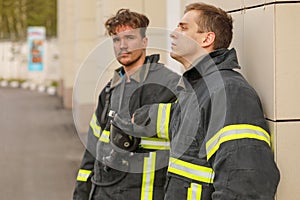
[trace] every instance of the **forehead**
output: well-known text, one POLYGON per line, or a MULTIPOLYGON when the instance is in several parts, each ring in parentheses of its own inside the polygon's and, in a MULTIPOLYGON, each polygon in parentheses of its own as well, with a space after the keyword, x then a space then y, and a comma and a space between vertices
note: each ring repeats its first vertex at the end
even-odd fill
POLYGON ((199 12, 195 10, 190 10, 192 11, 189 11, 186 13, 184 15, 181 19, 179 23, 180 24, 196 25, 197 25, 196 23, 196 19, 199 18, 199 12))
POLYGON ((134 28, 128 25, 119 25, 121 26, 117 26, 115 30, 116 35, 122 35, 127 34, 125 35, 130 34, 135 34, 139 33, 138 29, 134 29, 134 28))

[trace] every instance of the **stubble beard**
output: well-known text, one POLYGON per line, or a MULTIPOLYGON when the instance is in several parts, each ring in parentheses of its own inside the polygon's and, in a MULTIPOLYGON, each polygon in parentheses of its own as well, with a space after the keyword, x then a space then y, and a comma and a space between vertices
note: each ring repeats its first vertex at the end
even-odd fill
MULTIPOLYGON (((140 53, 135 59, 126 61, 122 61, 122 58, 118 58, 118 62, 124 66, 125 68, 126 66, 126 68, 131 66, 135 64, 133 63, 136 63, 143 55, 143 53, 140 53)), ((132 55, 131 52, 130 54, 132 55)))

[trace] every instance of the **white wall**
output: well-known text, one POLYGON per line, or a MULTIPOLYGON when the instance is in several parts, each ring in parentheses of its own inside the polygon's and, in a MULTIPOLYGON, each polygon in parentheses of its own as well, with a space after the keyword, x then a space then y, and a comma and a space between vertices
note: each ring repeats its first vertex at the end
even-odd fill
POLYGON ((6 79, 25 79, 38 84, 45 84, 52 80, 58 80, 60 77, 60 71, 58 62, 59 60, 59 52, 58 48, 57 39, 48 39, 44 44, 44 67, 43 71, 39 72, 32 72, 28 71, 28 55, 29 49, 27 42, 9 42, 11 41, 4 42, 0 42, 0 77, 6 79), (11 50, 14 49, 15 53, 11 50))

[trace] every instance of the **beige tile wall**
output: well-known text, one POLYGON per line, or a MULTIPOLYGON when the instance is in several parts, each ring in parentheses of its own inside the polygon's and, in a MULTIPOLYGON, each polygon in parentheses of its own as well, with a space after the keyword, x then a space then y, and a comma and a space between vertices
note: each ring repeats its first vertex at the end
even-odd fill
POLYGON ((276 116, 275 109, 276 102, 275 101, 275 58, 274 53, 275 49, 274 18, 274 11, 275 7, 273 5, 265 7, 266 8, 261 7, 245 11, 244 16, 244 53, 242 56, 244 60, 242 72, 250 83, 256 90, 261 98, 265 113, 267 118, 274 120, 276 116))
POLYGON ((275 141, 275 155, 278 166, 281 173, 281 178, 278 189, 277 194, 277 200, 295 200, 299 198, 300 192, 300 182, 299 175, 300 161, 298 158, 299 145, 300 137, 299 132, 300 126, 300 122, 275 122, 269 121, 270 128, 275 141))
POLYGON ((276 46, 275 51, 275 67, 276 85, 275 89, 276 93, 275 95, 276 109, 276 119, 281 120, 300 119, 300 108, 299 104, 300 100, 300 66, 299 68, 300 59, 300 3, 297 4, 283 5, 276 6, 275 11, 276 15, 275 20, 275 30, 276 34, 275 41, 276 46))

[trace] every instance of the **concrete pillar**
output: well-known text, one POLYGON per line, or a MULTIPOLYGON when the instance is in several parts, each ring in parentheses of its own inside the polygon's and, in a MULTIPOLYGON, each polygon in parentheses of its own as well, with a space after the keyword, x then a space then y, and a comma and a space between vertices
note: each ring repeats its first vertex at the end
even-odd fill
POLYGON ((75 1, 69 1, 59 0, 58 3, 58 36, 59 42, 60 56, 59 56, 62 75, 62 91, 63 103, 66 108, 72 108, 72 89, 74 78, 74 52, 75 42, 74 44, 75 38, 74 10, 74 6, 75 1))
MULTIPOLYGON (((93 79, 90 74, 85 74, 81 80, 78 80, 78 75, 83 73, 84 69, 85 71, 89 65, 86 62, 93 49, 96 47, 97 35, 96 12, 96 0, 90 0, 89 3, 79 0, 75 0, 75 7, 74 20, 75 28, 74 35, 75 33, 74 42, 74 66, 70 74, 73 80, 72 84, 73 94, 73 112, 75 119, 76 127, 79 132, 86 132, 88 129, 88 125, 91 118, 91 114, 94 109, 94 105, 89 102, 93 102, 93 99, 88 99, 86 95, 82 94, 81 96, 76 95, 80 89, 82 93, 83 91, 88 89, 81 89, 80 85, 88 86, 93 79), (76 82, 80 81, 80 83, 76 82)), ((93 62, 91 66, 98 64, 89 60, 89 62, 93 62)))

